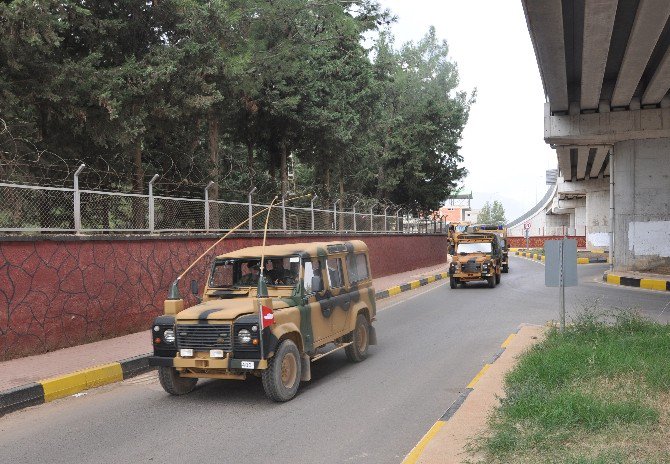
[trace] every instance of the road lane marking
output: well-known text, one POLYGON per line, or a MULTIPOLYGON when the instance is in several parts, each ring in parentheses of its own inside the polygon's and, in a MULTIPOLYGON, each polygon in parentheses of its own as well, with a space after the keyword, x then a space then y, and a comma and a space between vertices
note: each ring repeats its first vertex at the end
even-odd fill
POLYGON ((441 287, 445 286, 446 282, 438 284, 432 287, 428 287, 427 290, 421 292, 408 294, 408 297, 400 300, 386 306, 383 302, 379 304, 378 312, 389 309, 403 303, 441 287))
POLYGON ((501 345, 501 348, 506 348, 508 345, 516 335, 515 333, 511 333, 507 338, 501 345))
POLYGON ((412 464, 416 463, 419 458, 427 445, 434 437, 445 424, 446 422, 439 419, 429 430, 406 457, 401 464, 412 464))

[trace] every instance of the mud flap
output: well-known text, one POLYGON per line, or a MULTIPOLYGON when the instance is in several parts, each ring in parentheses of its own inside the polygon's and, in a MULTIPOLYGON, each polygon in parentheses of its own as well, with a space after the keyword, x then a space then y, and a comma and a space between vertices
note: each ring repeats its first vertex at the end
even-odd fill
POLYGON ((370 325, 369 328, 369 345, 377 345, 377 339, 376 330, 374 326, 370 325))
POLYGON ((307 354, 303 353, 301 356, 301 381, 311 381, 311 359, 307 354))

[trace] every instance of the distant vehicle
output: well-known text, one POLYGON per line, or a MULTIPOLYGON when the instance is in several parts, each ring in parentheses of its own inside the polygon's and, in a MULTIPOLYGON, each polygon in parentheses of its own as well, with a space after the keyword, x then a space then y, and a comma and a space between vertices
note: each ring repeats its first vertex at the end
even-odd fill
POLYGON ((465 286, 467 282, 485 280, 490 288, 494 288, 500 282, 502 266, 502 239, 495 233, 476 232, 478 233, 461 233, 456 236, 454 249, 450 250, 453 257, 449 269, 450 286, 453 290, 458 285, 465 286))
POLYGON ((502 273, 509 273, 509 251, 508 232, 506 227, 501 224, 474 224, 466 226, 466 232, 491 232, 500 236, 502 240, 502 273))
POLYGON ((453 223, 449 223, 448 227, 447 238, 448 236, 450 254, 453 254, 453 249, 455 245, 455 239, 458 234, 466 232, 467 228, 472 224, 469 222, 455 222, 453 223))
MULTIPOLYGON (((372 324, 376 318, 375 292, 372 282, 367 246, 361 241, 291 244, 244 248, 215 258, 200 303, 184 310, 181 298, 168 299, 165 303, 165 314, 155 320, 152 330, 154 354, 150 359, 150 365, 157 366, 160 383, 166 392, 175 395, 184 395, 194 389, 199 378, 244 380, 248 375, 260 376, 267 396, 276 401, 288 401, 296 395, 300 382, 311 380, 311 362, 343 348, 349 360, 359 362, 367 358, 369 345, 376 345, 376 333, 372 324)), ((196 282, 192 281, 192 292, 199 299, 196 282)))

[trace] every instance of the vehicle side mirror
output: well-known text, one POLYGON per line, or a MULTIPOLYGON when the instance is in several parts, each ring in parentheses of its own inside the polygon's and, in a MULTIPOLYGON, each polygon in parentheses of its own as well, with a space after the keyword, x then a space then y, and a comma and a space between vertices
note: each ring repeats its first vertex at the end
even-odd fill
POLYGON ((449 246, 448 254, 450 255, 454 255, 455 253, 455 247, 453 246, 449 246))
POLYGON ((198 284, 196 280, 194 279, 195 280, 191 280, 191 286, 190 284, 192 294, 195 296, 199 295, 198 294, 198 284))
POLYGON ((312 276, 311 280, 311 284, 312 292, 319 292, 323 290, 323 286, 322 279, 318 276, 314 275, 316 276, 312 276))

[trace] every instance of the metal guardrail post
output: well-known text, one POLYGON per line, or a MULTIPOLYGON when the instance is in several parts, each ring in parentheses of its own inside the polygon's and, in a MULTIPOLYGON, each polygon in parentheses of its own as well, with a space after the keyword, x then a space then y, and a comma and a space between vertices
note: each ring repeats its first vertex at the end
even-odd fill
POLYGON ((252 232, 253 228, 253 215, 252 198, 252 194, 256 191, 257 187, 253 187, 253 188, 248 194, 248 228, 249 232, 252 232))
POLYGON ((74 218, 74 226, 76 235, 81 233, 81 210, 79 184, 79 175, 86 165, 83 162, 78 168, 74 174, 74 212, 73 210, 74 218))
POLYGON ((315 230, 315 221, 314 206, 314 202, 318 197, 318 195, 315 195, 311 200, 311 229, 313 233, 315 230))
POLYGON ((210 226, 210 217, 209 200, 208 191, 211 186, 214 185, 214 181, 210 181, 207 185, 204 190, 204 196, 205 200, 204 207, 205 229, 206 232, 209 232, 210 226))
POLYGON ((154 234, 155 226, 155 206, 153 192, 153 185, 155 181, 159 178, 159 174, 155 174, 149 182, 149 216, 148 220, 149 224, 149 232, 154 234))

